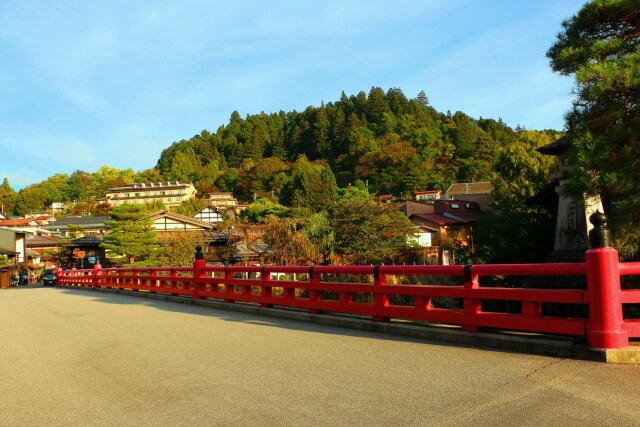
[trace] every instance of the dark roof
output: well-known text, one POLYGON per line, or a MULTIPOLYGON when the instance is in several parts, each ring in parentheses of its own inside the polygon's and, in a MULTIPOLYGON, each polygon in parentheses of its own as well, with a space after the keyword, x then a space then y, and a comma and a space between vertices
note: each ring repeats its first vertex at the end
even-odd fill
POLYGON ((553 179, 548 183, 526 202, 526 206, 553 205, 557 205, 559 200, 559 196, 555 190, 559 183, 559 179, 553 179))
POLYGON ((274 248, 270 247, 267 243, 260 242, 248 244, 246 243, 238 243, 235 247, 235 259, 253 259, 258 258, 263 255, 272 255, 278 251, 274 248))
POLYGON ((50 224, 41 227, 46 230, 51 230, 66 229, 70 225, 81 226, 85 228, 106 228, 106 222, 112 219, 108 216, 72 216, 68 217, 61 218, 50 224))
POLYGON ((188 187, 193 184, 187 182, 172 181, 168 182, 163 182, 141 183, 130 184, 118 187, 112 187, 107 190, 108 193, 119 192, 130 192, 133 190, 154 190, 154 191, 171 189, 184 188, 188 187))
POLYGON ((65 245, 72 247, 92 247, 99 246, 103 241, 103 237, 91 236, 86 236, 79 238, 73 240, 65 245))
POLYGON ((551 143, 541 147, 535 149, 542 154, 549 155, 557 155, 561 154, 565 152, 570 148, 571 144, 569 140, 566 135, 551 143))
POLYGON ((46 247, 57 246, 59 239, 54 237, 48 236, 37 235, 26 239, 26 247, 46 247))
POLYGON ((481 213, 478 203, 474 201, 460 200, 453 199, 455 200, 438 200, 434 201, 435 207, 435 213, 445 215, 468 222, 471 221, 475 221, 481 213))
POLYGON ((436 224, 440 226, 444 226, 461 225, 471 222, 456 218, 451 215, 447 215, 432 213, 428 213, 424 214, 417 214, 411 215, 410 219, 413 218, 418 218, 429 221, 436 224))

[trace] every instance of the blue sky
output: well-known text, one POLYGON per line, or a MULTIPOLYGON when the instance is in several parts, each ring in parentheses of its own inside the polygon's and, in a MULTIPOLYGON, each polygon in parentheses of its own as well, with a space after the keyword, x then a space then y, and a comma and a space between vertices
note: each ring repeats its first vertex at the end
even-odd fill
POLYGON ((175 141, 187 139, 205 129, 215 132, 236 109, 242 116, 264 112, 299 110, 339 99, 342 90, 348 95, 370 90, 372 86, 401 88, 410 99, 423 89, 437 111, 462 111, 473 117, 502 118, 508 125, 539 129, 563 129, 563 115, 571 106, 573 79, 552 73, 545 55, 561 28, 561 21, 578 12, 584 0, 509 0, 281 1, 133 1, 3 0, 0 4, 0 154, 0 179, 7 177, 15 189, 44 180, 55 173, 93 172, 103 165, 138 171, 155 166, 162 150, 175 141))

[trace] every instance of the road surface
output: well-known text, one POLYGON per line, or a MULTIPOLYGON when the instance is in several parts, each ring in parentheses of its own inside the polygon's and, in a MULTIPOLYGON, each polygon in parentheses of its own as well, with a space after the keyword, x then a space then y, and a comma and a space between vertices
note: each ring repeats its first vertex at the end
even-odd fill
POLYGON ((640 426, 640 366, 613 365, 460 347, 414 339, 389 336, 195 306, 85 290, 32 287, 0 290, 0 426, 153 426, 164 425, 209 426, 335 425, 346 426, 432 426, 561 425, 640 426))

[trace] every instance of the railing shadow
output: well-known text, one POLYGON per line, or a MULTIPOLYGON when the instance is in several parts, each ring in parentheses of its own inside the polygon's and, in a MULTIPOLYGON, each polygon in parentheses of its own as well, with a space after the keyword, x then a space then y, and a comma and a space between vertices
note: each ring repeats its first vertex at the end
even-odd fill
MULTIPOLYGON (((100 303, 133 306, 151 307, 158 310, 195 316, 194 322, 197 322, 197 317, 207 317, 230 323, 240 323, 258 326, 296 331, 330 335, 364 338, 395 342, 402 342, 426 344, 448 347, 478 349, 477 346, 460 343, 453 343, 433 339, 402 335, 387 334, 374 331, 348 328, 322 323, 300 321, 298 320, 233 310, 221 309, 194 304, 190 297, 174 296, 171 300, 157 299, 150 294, 143 292, 123 291, 118 291, 110 289, 95 289, 87 287, 58 287, 57 290, 69 294, 86 296, 100 303)), ((401 320, 393 323, 421 327, 427 329, 444 331, 463 331, 460 326, 449 325, 426 322, 401 320)), ((581 342, 580 338, 576 337, 526 333, 528 339, 539 337, 549 341, 554 341, 558 343, 573 344, 581 342)), ((347 320, 370 321, 370 317, 353 315, 341 313, 326 313, 326 315, 336 318, 347 320)), ((485 332, 497 333, 512 337, 524 335, 519 332, 497 330, 486 328, 485 332)), ((299 313, 308 314, 306 310, 287 307, 277 306, 273 309, 283 310, 289 313, 299 313)), ((257 308, 258 304, 235 302, 234 305, 257 308)), ((507 349, 483 348, 487 351, 512 352, 507 349)), ((222 303, 222 300, 213 299, 207 301, 214 301, 222 303)), ((156 294, 166 298, 166 295, 156 294)))

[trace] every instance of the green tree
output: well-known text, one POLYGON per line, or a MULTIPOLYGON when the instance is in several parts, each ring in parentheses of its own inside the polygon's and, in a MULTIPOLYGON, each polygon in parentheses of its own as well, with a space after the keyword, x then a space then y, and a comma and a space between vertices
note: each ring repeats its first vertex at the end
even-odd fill
POLYGON ((480 216, 475 226, 474 233, 475 242, 473 258, 474 262, 491 263, 537 263, 545 261, 545 257, 553 251, 555 225, 551 212, 543 207, 530 208, 523 204, 519 205, 509 204, 505 206, 500 205, 500 211, 491 209, 480 216))
POLYGON ((51 203, 50 195, 45 189, 38 185, 32 185, 22 189, 18 195, 15 206, 15 213, 19 215, 24 215, 31 212, 40 212, 44 210, 47 205, 51 203))
POLYGON ((162 176, 158 168, 152 168, 140 171, 135 173, 134 180, 137 183, 143 183, 160 182, 166 180, 162 176))
MULTIPOLYGON (((640 197, 637 192, 637 184, 640 180, 640 0, 594 0, 585 4, 577 14, 563 22, 563 30, 558 35, 556 42, 547 53, 554 71, 575 77, 575 98, 572 109, 566 116, 567 140, 572 149, 569 189, 578 197, 584 193, 600 195, 618 236, 622 230, 637 229, 640 222, 640 197)), ((635 252, 640 248, 640 236, 636 236, 635 252)))
POLYGON ((409 248, 408 239, 415 234, 410 220, 393 205, 380 203, 371 197, 364 199, 352 196, 349 192, 347 197, 339 199, 329 212, 329 219, 335 231, 335 253, 343 258, 345 264, 374 264, 391 263, 398 256, 409 248))
POLYGON ((309 162, 304 156, 300 156, 293 168, 291 179, 283 186, 280 199, 284 205, 291 207, 309 209, 314 212, 324 210, 334 202, 337 192, 337 187, 335 178, 328 164, 321 162, 309 162))
POLYGON ((104 196, 104 192, 109 188, 121 186, 128 184, 132 184, 134 181, 134 171, 129 168, 123 170, 105 165, 100 167, 93 175, 92 185, 93 184, 95 194, 102 196, 104 196))
POLYGON ((188 216, 192 216, 201 209, 207 205, 207 201, 203 199, 199 199, 195 198, 196 199, 189 199, 182 202, 175 208, 175 212, 182 215, 188 216))
POLYGON ((313 246, 313 251, 311 257, 314 263, 324 265, 328 265, 332 262, 335 249, 335 233, 334 229, 331 225, 327 212, 319 212, 309 216, 307 220, 302 227, 300 231, 308 240, 313 246))
POLYGON ((514 207, 523 204, 545 185, 554 166, 549 156, 544 156, 534 151, 533 147, 524 141, 519 139, 500 149, 495 162, 493 175, 491 180, 495 187, 494 194, 502 207, 508 205, 514 207))
POLYGON ((144 205, 133 205, 125 204, 116 207, 108 213, 113 219, 107 222, 108 231, 101 246, 109 250, 122 257, 127 257, 129 265, 155 265, 158 263, 154 256, 159 252, 159 248, 156 242, 156 233, 152 221, 146 217, 146 210, 144 205))
POLYGON ((95 189, 93 174, 80 170, 75 170, 69 177, 67 181, 68 185, 68 201, 79 200, 81 199, 94 198, 101 196, 95 189))
POLYGON ((335 158, 329 137, 330 131, 330 123, 327 116, 325 107, 318 110, 313 126, 313 137, 314 141, 312 145, 315 147, 314 158, 319 158, 324 159, 331 163, 333 162, 335 158))
POLYGON ((188 146, 186 149, 178 151, 175 155, 168 171, 163 174, 169 180, 192 182, 196 180, 198 176, 198 172, 200 168, 200 163, 193 149, 188 146))
POLYGON ((196 246, 205 247, 206 243, 205 238, 198 233, 183 231, 176 231, 171 233, 161 241, 161 248, 158 254, 158 264, 164 266, 189 266, 193 264, 196 246))
POLYGON ((1 213, 8 215, 13 213, 17 202, 18 197, 18 193, 12 188, 9 182, 8 178, 5 177, 0 188, 0 197, 1 213))
POLYGON ((276 179, 280 173, 284 172, 287 166, 284 162, 277 158, 265 158, 245 173, 241 174, 237 181, 237 194, 242 198, 246 200, 250 200, 256 195, 259 197, 270 197, 272 192, 274 196, 279 195, 281 188, 276 179))
POLYGON ((418 94, 416 98, 417 102, 421 105, 425 107, 428 107, 429 105, 429 101, 427 96, 423 89, 418 94))
POLYGON ((254 224, 263 223, 265 222, 267 217, 271 216, 282 217, 288 217, 292 216, 290 209, 277 203, 265 198, 260 198, 246 207, 240 214, 239 218, 243 221, 254 224))

